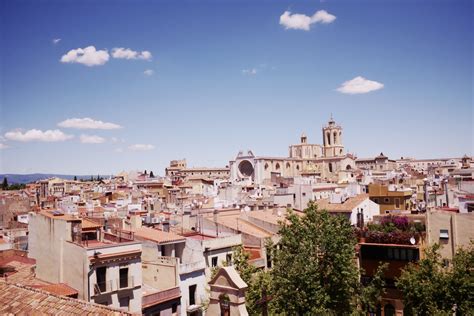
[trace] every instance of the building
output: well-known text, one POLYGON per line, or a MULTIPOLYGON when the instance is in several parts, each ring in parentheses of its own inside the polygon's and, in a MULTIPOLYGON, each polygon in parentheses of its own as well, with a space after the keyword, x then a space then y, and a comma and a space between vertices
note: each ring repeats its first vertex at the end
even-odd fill
POLYGON ((0 314, 5 315, 50 315, 63 313, 69 315, 81 316, 86 315, 109 316, 133 315, 133 314, 101 305, 70 298, 62 295, 48 292, 43 289, 39 289, 23 285, 13 284, 6 282, 0 278, 0 314))
POLYGON ((334 182, 340 180, 339 173, 344 173, 343 180, 351 170, 355 169, 355 160, 352 155, 346 154, 342 142, 342 127, 336 124, 332 117, 326 126, 322 127, 323 137, 323 146, 315 144, 307 144, 307 137, 303 134, 300 139, 300 144, 292 145, 289 148, 289 157, 274 157, 256 156, 249 150, 245 153, 241 150, 235 159, 229 162, 230 170, 230 179, 233 184, 250 185, 259 185, 271 182, 272 176, 290 177, 305 176, 318 177, 324 179, 330 180, 334 182))
POLYGON ((372 221, 374 216, 380 214, 380 209, 379 205, 372 201, 370 199, 368 194, 361 194, 351 197, 345 197, 334 193, 330 198, 317 200, 316 204, 320 210, 327 210, 330 214, 346 216, 350 221, 351 225, 363 227, 365 223, 372 221))
POLYGON ((29 257, 36 259, 36 274, 39 279, 52 283, 64 283, 77 290, 79 299, 136 313, 141 312, 142 300, 142 268, 141 259, 142 247, 140 242, 133 241, 130 235, 113 234, 103 231, 101 226, 92 221, 56 211, 43 211, 39 213, 30 212, 29 231, 29 257))
POLYGON ((394 210, 398 210, 401 211, 406 210, 410 210, 412 206, 411 200, 413 193, 411 189, 400 189, 395 186, 390 187, 386 185, 378 184, 369 184, 368 189, 368 193, 372 201, 380 205, 380 213, 384 214, 394 210))
POLYGON ((356 167, 359 169, 371 170, 376 171, 389 171, 394 170, 397 168, 397 164, 395 160, 391 160, 382 153, 379 153, 381 154, 374 158, 358 158, 355 163, 356 163, 356 167))
POLYGON ((452 260, 457 250, 461 247, 465 247, 469 246, 470 242, 474 240, 474 213, 458 213, 449 211, 445 211, 437 209, 426 213, 427 239, 428 244, 432 245, 436 243, 440 245, 440 254, 443 259, 452 260))

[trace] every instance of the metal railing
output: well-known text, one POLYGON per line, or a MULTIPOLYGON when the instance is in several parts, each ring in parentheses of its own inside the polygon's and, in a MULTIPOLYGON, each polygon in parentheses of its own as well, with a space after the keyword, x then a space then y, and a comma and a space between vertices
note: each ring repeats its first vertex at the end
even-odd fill
POLYGON ((179 287, 175 287, 165 290, 161 291, 147 295, 143 295, 142 298, 142 306, 149 306, 163 302, 173 298, 176 298, 180 296, 180 291, 179 287))
POLYGON ((96 295, 100 295, 106 293, 108 293, 114 291, 114 282, 111 280, 107 280, 109 281, 97 282, 94 285, 94 294, 96 295))
POLYGON ((132 288, 135 286, 134 277, 132 276, 128 277, 119 278, 117 281, 118 289, 123 289, 132 288))

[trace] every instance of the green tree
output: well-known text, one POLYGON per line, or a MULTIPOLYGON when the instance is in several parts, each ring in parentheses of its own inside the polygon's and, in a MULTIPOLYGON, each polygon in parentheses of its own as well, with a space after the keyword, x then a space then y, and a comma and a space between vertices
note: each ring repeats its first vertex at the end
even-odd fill
POLYGON ((6 177, 4 177, 2 185, 2 189, 4 190, 8 190, 8 181, 6 177))
POLYGON ((347 218, 340 216, 334 216, 323 210, 319 211, 314 203, 310 203, 303 216, 299 216, 290 210, 279 232, 281 239, 278 245, 279 249, 273 252, 272 288, 273 302, 279 310, 283 310, 292 315, 336 314, 341 315, 351 313, 356 310, 359 302, 358 296, 360 291, 359 272, 354 259, 356 240, 351 226, 347 218))
POLYGON ((150 176, 148 177, 153 178, 155 177, 152 170, 151 172, 150 170, 150 176))
POLYGON ((360 301, 360 313, 366 314, 372 311, 376 311, 377 306, 381 301, 382 296, 385 291, 385 284, 384 273, 388 267, 388 263, 379 263, 376 271, 374 275, 368 284, 361 284, 359 297, 360 301))
POLYGON ((77 181, 77 176, 74 176, 74 181, 77 181))
MULTIPOLYGON (((250 254, 244 250, 243 246, 238 246, 233 249, 232 262, 234 267, 237 271, 242 279, 248 286, 245 297, 246 297, 246 307, 249 315, 261 315, 262 311, 262 306, 259 302, 262 298, 262 290, 265 289, 269 294, 271 286, 271 276, 269 272, 259 270, 249 262, 250 254)), ((272 305, 270 302, 269 311, 273 314, 272 310, 272 305)))
POLYGON ((425 257, 417 263, 410 263, 402 272, 396 283, 397 287, 403 294, 405 307, 407 312, 417 315, 445 315, 452 314, 455 307, 459 315, 470 315, 474 310, 474 248, 472 243, 467 249, 459 249, 454 256, 451 267, 446 266, 441 259, 438 251, 440 246, 436 244, 430 247, 425 250, 425 257))
POLYGON ((94 180, 93 176, 91 175, 90 181, 93 182, 94 180))

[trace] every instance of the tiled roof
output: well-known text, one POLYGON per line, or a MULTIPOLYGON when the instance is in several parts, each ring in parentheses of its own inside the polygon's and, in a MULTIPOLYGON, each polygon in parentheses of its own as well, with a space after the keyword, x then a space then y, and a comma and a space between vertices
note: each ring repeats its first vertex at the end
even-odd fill
POLYGON ((57 295, 68 296, 77 295, 78 291, 64 283, 60 283, 58 284, 53 284, 41 286, 40 289, 57 295))
POLYGON ((10 284, 0 279, 0 314, 5 315, 78 315, 82 316, 87 315, 131 315, 131 314, 97 304, 52 294, 42 290, 16 284, 10 284))
POLYGON ((146 227, 141 227, 135 231, 135 237, 138 237, 138 239, 144 239, 152 241, 159 243, 167 243, 179 241, 185 241, 185 237, 175 234, 176 233, 161 231, 159 230, 146 227))
POLYGON ((329 212, 350 212, 362 202, 368 198, 369 198, 369 194, 359 194, 359 195, 349 198, 343 203, 331 203, 330 204, 329 199, 322 199, 318 200, 315 202, 320 210, 324 209, 328 211, 329 212))
POLYGON ((101 228, 102 226, 101 224, 91 220, 84 218, 82 220, 82 229, 92 229, 101 228))

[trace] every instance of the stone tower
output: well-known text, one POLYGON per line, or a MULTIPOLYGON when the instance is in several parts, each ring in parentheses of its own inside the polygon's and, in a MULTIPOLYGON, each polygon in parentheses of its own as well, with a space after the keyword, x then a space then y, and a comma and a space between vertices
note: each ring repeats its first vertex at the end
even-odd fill
POLYGON ((342 127, 336 124, 331 114, 331 117, 327 125, 322 128, 324 149, 324 155, 326 158, 331 157, 340 157, 345 155, 344 148, 342 141, 342 127))

